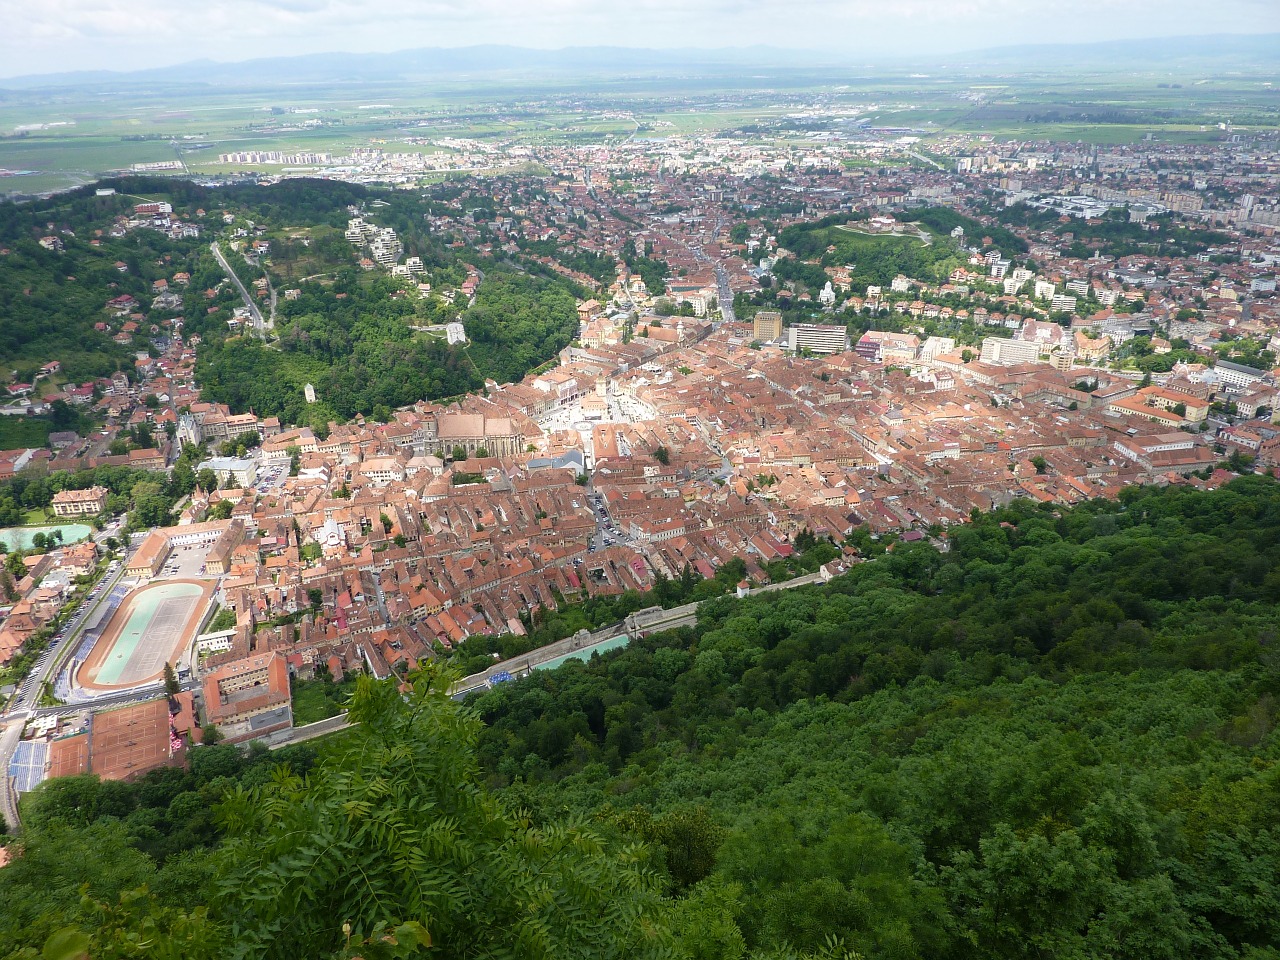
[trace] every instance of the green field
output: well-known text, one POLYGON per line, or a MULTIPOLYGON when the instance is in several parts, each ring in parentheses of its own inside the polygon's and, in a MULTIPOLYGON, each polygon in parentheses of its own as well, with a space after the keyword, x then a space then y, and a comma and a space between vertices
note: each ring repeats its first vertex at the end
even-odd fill
POLYGON ((802 143, 812 131, 835 130, 857 135, 852 119, 868 119, 876 126, 909 128, 924 140, 956 134, 1106 144, 1138 143, 1150 134, 1162 142, 1194 144, 1222 140, 1216 123, 1230 121, 1239 129, 1273 129, 1280 125, 1280 98, 1254 74, 1177 77, 1155 72, 1120 75, 986 75, 973 67, 936 76, 883 75, 871 78, 824 68, 811 71, 766 71, 757 76, 533 81, 519 78, 407 87, 401 84, 322 85, 237 90, 177 85, 145 90, 0 91, 0 168, 37 171, 35 176, 0 179, 0 189, 30 194, 67 187, 135 163, 182 159, 193 173, 219 174, 235 168, 216 165, 219 154, 240 151, 304 151, 346 155, 352 148, 375 146, 394 152, 429 152, 443 147, 408 141, 468 137, 494 144, 565 144, 617 142, 629 137, 660 138, 739 131, 764 143, 802 143), (67 125, 15 134, 19 126, 50 123, 67 125))
POLYGON ((4 415, 0 417, 0 450, 6 450, 31 447, 45 447, 53 425, 47 419, 4 415))
POLYGON ((294 726, 303 726, 335 716, 342 711, 355 688, 355 678, 345 680, 341 683, 335 683, 326 676, 308 681, 294 681, 292 688, 293 699, 292 703, 294 726))
POLYGON ((931 244, 931 239, 927 241, 917 236, 900 236, 871 233, 849 224, 839 226, 835 229, 854 235, 849 244, 841 249, 847 249, 856 254, 862 251, 870 251, 886 247, 902 246, 906 247, 915 246, 927 246, 931 244))
POLYGON ((1215 127, 1173 124, 1165 126, 1126 124, 1003 124, 991 126, 973 126, 972 132, 993 135, 999 140, 1043 140, 1061 142, 1082 142, 1101 146, 1135 144, 1150 138, 1156 142, 1179 144, 1207 144, 1221 141, 1224 134, 1215 127))

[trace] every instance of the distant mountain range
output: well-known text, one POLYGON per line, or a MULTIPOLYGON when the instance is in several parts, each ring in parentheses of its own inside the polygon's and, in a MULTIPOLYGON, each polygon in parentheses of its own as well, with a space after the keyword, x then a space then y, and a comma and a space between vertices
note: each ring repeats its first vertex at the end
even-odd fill
POLYGON ((466 80, 517 74, 567 75, 689 72, 697 73, 764 65, 795 67, 805 62, 800 52, 757 47, 716 50, 686 49, 665 50, 619 47, 571 47, 550 51, 497 44, 450 48, 424 48, 384 53, 332 53, 255 59, 239 62, 194 61, 167 67, 127 72, 93 71, 27 76, 0 80, 0 87, 16 88, 114 83, 153 83, 157 81, 257 87, 277 83, 406 81, 452 77, 466 80))
POLYGON ((1219 69, 1237 69, 1244 66, 1280 66, 1280 33, 1254 35, 1230 34, 1115 40, 1081 44, 1044 44, 1009 46, 957 55, 954 60, 967 62, 1010 63, 1036 68, 1086 67, 1093 69, 1106 66, 1116 70, 1139 69, 1183 63, 1212 63, 1219 69))
MULTIPOLYGON (((195 84, 232 87, 264 87, 279 84, 346 82, 378 82, 560 76, 696 76, 741 74, 744 70, 827 71, 843 68, 865 71, 869 59, 878 60, 886 70, 923 64, 921 56, 850 54, 759 46, 716 49, 650 49, 623 47, 570 47, 551 51, 495 44, 452 48, 424 48, 387 53, 334 53, 257 59, 233 63, 199 60, 167 67, 125 72, 83 71, 0 78, 0 88, 16 90, 56 87, 151 84, 195 84)), ((1280 65, 1280 34, 1222 35, 1007 47, 928 57, 929 66, 1025 68, 1030 72, 1077 69, 1128 70, 1169 66, 1177 63, 1214 65, 1217 69, 1280 65)))

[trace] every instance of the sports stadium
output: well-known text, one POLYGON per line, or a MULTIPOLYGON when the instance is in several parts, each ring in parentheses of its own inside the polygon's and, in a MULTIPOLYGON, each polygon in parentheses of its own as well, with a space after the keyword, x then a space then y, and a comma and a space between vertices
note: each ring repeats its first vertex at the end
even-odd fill
POLYGON ((197 630, 213 596, 214 585, 196 580, 169 580, 142 587, 125 596, 96 641, 77 675, 78 685, 89 690, 106 691, 126 689, 162 678, 165 662, 174 663, 181 658, 185 647, 197 630))

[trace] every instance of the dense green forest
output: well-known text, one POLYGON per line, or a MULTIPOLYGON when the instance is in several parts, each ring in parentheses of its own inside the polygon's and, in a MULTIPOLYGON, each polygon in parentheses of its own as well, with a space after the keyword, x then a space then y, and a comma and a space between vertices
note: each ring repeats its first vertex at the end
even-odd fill
MULTIPOLYGON (((359 272, 354 249, 341 235, 352 208, 366 209, 372 221, 395 228, 407 255, 421 257, 426 278, 439 290, 461 286, 468 266, 445 238, 430 233, 423 214, 439 206, 433 196, 381 191, 329 181, 291 180, 267 187, 248 184, 212 189, 177 180, 137 177, 107 182, 119 192, 101 198, 88 188, 27 205, 0 204, 0 242, 5 243, 0 278, 0 361, 28 382, 46 361, 61 360, 65 376, 76 381, 132 367, 132 353, 156 349, 148 322, 128 344, 114 342, 121 320, 106 331, 95 331, 107 299, 127 293, 149 306, 152 282, 183 270, 191 275, 181 308, 148 314, 150 323, 183 315, 185 334, 200 336, 197 376, 207 399, 229 404, 233 409, 319 427, 360 414, 388 417, 395 407, 481 389, 485 380, 512 381, 554 357, 576 334, 575 294, 584 291, 560 277, 524 273, 519 264, 482 260, 485 277, 472 304, 453 305, 437 295, 422 299, 386 274, 359 272), (240 298, 209 251, 209 239, 224 229, 222 214, 233 214, 236 227, 266 234, 273 251, 257 265, 223 245, 229 263, 247 285, 267 272, 278 286, 297 286, 298 297, 279 301, 275 342, 264 344, 227 326, 240 298), (203 238, 176 241, 155 230, 139 229, 114 239, 106 228, 141 197, 171 202, 175 214, 205 228, 203 238), (440 338, 410 330, 462 318, 472 343, 451 348, 440 338), (63 252, 46 251, 36 241, 52 232, 66 245, 63 252), (302 393, 306 382, 315 385, 320 402, 307 406, 302 393)), ((4 430, 12 445, 44 443, 53 424, 41 421, 4 430)), ((601 262, 579 264, 600 273, 601 262)))
POLYGON ((1144 223, 1130 222, 1128 206, 1109 210, 1096 224, 1078 216, 1063 224, 1058 213, 1019 203, 998 210, 995 215, 1004 223, 1052 231, 1059 234, 1072 233, 1073 239, 1069 254, 1083 259, 1092 256, 1096 248, 1109 257, 1121 257, 1144 254, 1154 257, 1189 257, 1229 243, 1230 239, 1227 234, 1197 226, 1190 226, 1178 223, 1172 214, 1153 217, 1144 223))
MULTIPOLYGON (((278 279, 297 283, 298 298, 280 302, 276 326, 277 342, 266 345, 207 326, 208 344, 201 350, 198 377, 206 396, 234 408, 317 426, 363 413, 387 420, 392 409, 422 400, 447 398, 482 388, 485 380, 512 381, 555 356, 577 332, 573 285, 559 279, 529 276, 504 263, 484 261, 484 278, 470 307, 454 306, 434 294, 426 299, 404 294, 403 283, 381 272, 363 273, 342 258, 352 259, 351 248, 339 234, 317 230, 313 251, 286 237, 273 239, 270 269, 278 279), (470 342, 464 346, 449 346, 440 337, 416 332, 411 327, 439 324, 461 318, 470 342), (340 265, 329 275, 304 281, 295 264, 309 260, 340 265), (306 382, 315 385, 320 402, 307 406, 302 393, 306 382)), ((435 204, 431 197, 393 193, 378 198, 370 216, 380 225, 394 227, 407 255, 420 257, 431 284, 438 290, 462 285, 467 266, 444 240, 427 232, 422 214, 435 204)), ((316 186, 302 194, 314 214, 303 222, 333 226, 348 215, 345 207, 334 204, 341 217, 320 217, 322 187, 316 186)), ((278 217, 278 200, 267 211, 278 217)))
POLYGON ((515 273, 493 271, 478 289, 474 302, 462 317, 470 343, 468 353, 479 375, 501 382, 518 381, 530 370, 553 358, 577 335, 578 323, 575 299, 564 285, 555 281, 545 281, 515 273))
POLYGON ((672 274, 669 264, 665 261, 647 254, 643 256, 637 255, 633 247, 628 245, 623 248, 622 252, 625 264, 631 272, 640 276, 651 296, 661 296, 665 290, 665 279, 672 274))
MULTIPOLYGON (((1280 582, 1280 485, 1251 477, 1218 492, 1130 490, 1120 503, 1095 502, 1062 512, 1020 504, 951 532, 949 552, 906 544, 822 588, 702 605, 697 629, 633 644, 615 655, 496 688, 477 702, 487 725, 478 747, 492 784, 549 820, 707 817, 722 841, 717 852, 700 849, 693 896, 717 888, 748 950, 784 943, 803 950, 837 934, 874 957, 1272 957, 1280 935, 1280 782, 1275 735, 1280 582)), ((690 852, 682 845, 662 854, 677 863, 690 852)))
POLYGON ((76 383, 123 369, 131 373, 134 353, 153 349, 150 325, 184 315, 185 329, 217 344, 227 335, 226 321, 239 299, 229 287, 211 301, 199 296, 223 281, 223 274, 209 253, 207 239, 172 239, 158 231, 142 227, 117 238, 109 231, 115 217, 131 214, 134 203, 143 198, 169 201, 177 215, 208 230, 221 227, 220 213, 230 211, 268 223, 345 225, 347 204, 361 202, 368 193, 361 188, 329 182, 290 181, 268 188, 253 184, 213 190, 180 180, 138 177, 103 182, 117 190, 114 195, 96 196, 96 185, 27 204, 0 203, 0 316, 0 362, 27 383, 50 360, 62 362, 62 378, 76 383), (103 310, 108 300, 127 293, 138 301, 146 321, 131 342, 121 344, 112 340, 121 325, 103 310), (185 301, 180 308, 148 310, 153 300, 152 281, 171 278, 180 271, 191 275, 189 286, 173 288, 185 301), (61 251, 45 250, 37 241, 52 235, 64 245, 61 251), (110 330, 98 331, 94 325, 111 320, 110 330))
MULTIPOLYGON (((156 311, 147 316, 145 307, 152 302, 151 282, 194 267, 197 240, 174 241, 154 230, 138 230, 119 238, 102 237, 94 247, 84 235, 58 234, 65 249, 57 252, 44 249, 37 242, 47 224, 26 224, 26 236, 15 237, 0 258, 0 363, 7 371, 16 371, 19 381, 30 383, 43 364, 58 360, 62 365, 62 377, 77 383, 124 369, 131 373, 134 353, 147 350, 149 334, 144 330, 131 343, 118 344, 111 337, 119 331, 119 320, 111 331, 97 331, 94 325, 109 319, 104 309, 108 300, 124 294, 135 296, 151 324, 177 315, 180 311, 156 311), (114 265, 124 263, 123 272, 114 265)), ((8 203, 0 206, 0 231, 11 234, 25 217, 14 211, 27 212, 8 203)))
POLYGON ((521 248, 523 252, 533 255, 553 258, 566 267, 592 277, 601 284, 608 286, 616 277, 617 263, 615 258, 606 254, 574 247, 566 247, 553 240, 529 240, 521 242, 521 248))
POLYGON ((537 825, 482 786, 473 746, 480 722, 445 696, 442 676, 420 675, 408 698, 393 684, 360 680, 350 711, 359 724, 334 750, 329 763, 310 770, 315 754, 304 746, 270 758, 263 749, 244 757, 233 747, 200 747, 192 753, 191 771, 157 770, 135 785, 101 784, 89 776, 51 782, 28 807, 22 857, 0 873, 0 949, 11 957, 78 958, 152 957, 197 960, 229 957, 296 958, 385 958, 417 956, 567 958, 674 957, 682 926, 673 922, 658 876, 646 866, 645 851, 615 831, 537 825))
POLYGON ((277 774, 259 753, 242 760, 226 748, 195 748, 190 773, 156 772, 134 785, 98 785, 91 777, 51 782, 26 802, 25 855, 0 875, 0 952, 37 957, 50 935, 95 956, 373 957, 378 956, 659 956, 700 960, 796 956, 916 958, 1273 958, 1280 956, 1280 744, 1276 735, 1280 624, 1280 483, 1250 476, 1215 492, 1146 488, 1068 509, 1019 502, 950 532, 947 550, 900 542, 826 585, 752 598, 705 600, 696 627, 636 641, 625 649, 500 686, 460 707, 443 696, 444 678, 428 669, 406 700, 394 687, 361 681, 353 708, 362 724, 277 774), (154 950, 129 948, 130 934, 155 937, 154 950))
POLYGON ((947 235, 935 237, 929 245, 913 237, 871 236, 830 222, 832 217, 812 224, 797 224, 783 229, 778 237, 779 246, 791 252, 795 258, 782 258, 775 263, 772 272, 779 281, 797 283, 815 296, 830 279, 823 268, 854 265, 851 288, 854 293, 864 294, 868 285, 880 285, 886 288, 898 274, 944 283, 952 270, 966 262, 967 258, 947 235))
POLYGON ((965 233, 964 242, 966 246, 982 246, 983 238, 989 238, 994 246, 1007 256, 1017 253, 1026 253, 1028 249, 1027 243, 1008 229, 998 224, 985 224, 945 207, 927 207, 912 213, 911 218, 935 234, 948 236, 955 227, 962 227, 965 233))
POLYGON ((451 347, 438 337, 415 333, 410 327, 438 322, 441 318, 422 315, 427 303, 397 296, 398 284, 385 274, 366 280, 351 270, 342 272, 330 286, 304 282, 300 298, 286 303, 277 320, 278 343, 268 345, 249 337, 231 338, 200 351, 197 376, 207 398, 229 404, 236 411, 252 409, 261 415, 279 415, 287 422, 323 425, 335 417, 346 419, 359 413, 387 419, 392 409, 422 400, 450 397, 481 388, 486 378, 503 382, 521 379, 527 371, 554 357, 577 333, 576 302, 564 285, 554 280, 541 280, 494 267, 478 289, 474 303, 461 315, 470 343, 451 347), (308 381, 316 387, 319 403, 309 409, 302 392, 308 381))
POLYGON ((447 347, 441 339, 415 335, 409 326, 432 321, 418 317, 414 300, 392 296, 400 287, 385 274, 366 282, 353 270, 346 270, 330 285, 301 283, 302 296, 283 304, 275 326, 279 341, 269 345, 250 337, 236 337, 209 344, 198 352, 197 378, 207 399, 228 403, 236 411, 252 409, 263 416, 278 415, 286 422, 321 426, 336 418, 345 419, 359 413, 388 415, 390 409, 430 397, 451 396, 482 385, 462 351, 447 347), (308 381, 315 386, 320 401, 313 410, 306 405, 302 389, 308 381))

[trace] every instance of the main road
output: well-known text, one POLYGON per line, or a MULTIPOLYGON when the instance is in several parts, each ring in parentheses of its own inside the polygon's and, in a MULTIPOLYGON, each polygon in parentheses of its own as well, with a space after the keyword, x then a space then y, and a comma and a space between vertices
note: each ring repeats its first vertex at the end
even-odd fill
MULTIPOLYGON (((17 713, 24 709, 31 709, 37 705, 42 693, 44 683, 51 677, 55 677, 78 643, 85 623, 107 600, 112 589, 123 578, 132 549, 126 545, 120 558, 114 562, 118 565, 106 574, 94 589, 95 596, 92 602, 82 602, 69 622, 58 630, 58 636, 63 637, 52 645, 37 663, 36 667, 21 684, 6 712, 17 713)), ((118 525, 114 525, 112 530, 118 530, 118 525)), ((97 535, 105 539, 105 533, 97 535)))
MULTIPOLYGON (((0 811, 11 834, 20 829, 16 799, 8 774, 9 766, 25 725, 33 718, 67 712, 76 706, 38 707, 46 682, 57 675, 78 645, 85 623, 107 600, 112 590, 124 575, 131 550, 126 546, 116 568, 100 580, 96 590, 96 599, 91 603, 81 603, 74 616, 59 632, 62 639, 44 653, 34 669, 21 684, 0 720, 4 726, 0 736, 0 811)), ((139 694, 135 691, 108 698, 113 702, 125 702, 139 694)), ((104 538, 119 529, 117 524, 97 536, 104 538)), ((93 706, 107 705, 103 700, 93 706)))
POLYGON ((20 831, 21 825, 18 813, 16 794, 13 790, 9 775, 9 764, 16 750, 26 723, 25 719, 17 718, 10 721, 0 732, 0 778, 0 810, 8 833, 12 835, 20 831))
POLYGON ((719 236, 724 224, 724 216, 718 216, 706 245, 694 246, 688 242, 677 237, 673 238, 684 247, 699 263, 710 263, 716 275, 718 304, 721 314, 721 323, 734 323, 736 319, 733 307, 733 296, 729 281, 728 271, 719 260, 708 255, 704 246, 719 242, 719 236))
MULTIPOLYGON (((696 251, 695 256, 699 259, 709 259, 715 272, 717 280, 717 297, 723 323, 734 323, 736 319, 733 306, 733 296, 729 281, 729 273, 718 258, 709 258, 703 248, 696 251)), ((711 242, 718 244, 720 235, 725 223, 724 216, 720 213, 711 232, 711 242)))
POLYGON ((718 301, 723 323, 734 323, 736 319, 733 306, 733 295, 729 283, 729 275, 724 266, 717 260, 713 264, 717 279, 718 301))
POLYGON ((259 336, 265 338, 266 324, 260 310, 254 302, 238 276, 229 265, 220 249, 219 243, 215 240, 210 246, 211 251, 222 268, 237 288, 253 320, 255 331, 259 336))

